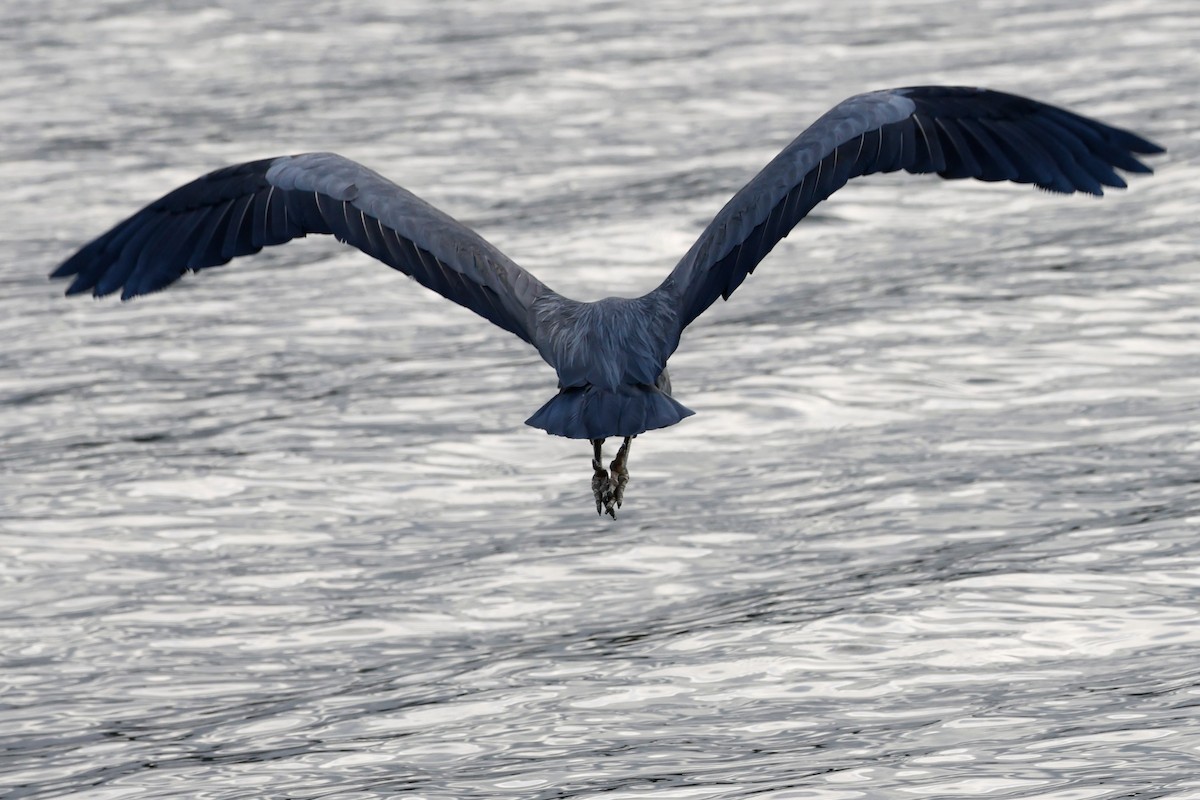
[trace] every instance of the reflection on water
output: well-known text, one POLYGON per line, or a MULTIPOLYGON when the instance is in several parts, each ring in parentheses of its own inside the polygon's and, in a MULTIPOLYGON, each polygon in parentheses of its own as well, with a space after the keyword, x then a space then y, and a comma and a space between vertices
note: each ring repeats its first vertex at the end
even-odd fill
POLYGON ((1188 3, 1086 5, 1066 0, 973 10, 949 3, 616 6, 536 3, 381 6, 82 7, 53 2, 14 11, 0 48, 6 232, 0 336, 0 797, 8 797, 722 797, 1189 797, 1196 789, 1200 575, 1197 419, 1200 283, 1195 280, 1197 19, 1188 3), (846 189, 805 222, 744 287, 691 328, 671 365, 677 396, 699 414, 673 429, 637 438, 626 506, 616 524, 591 515, 587 448, 520 425, 554 390, 554 376, 523 343, 330 242, 295 243, 131 304, 62 300, 43 275, 80 242, 176 183, 223 163, 285 152, 334 148, 376 167, 474 226, 558 290, 585 298, 652 288, 716 209, 787 140, 834 101, 865 88, 932 81, 979 83, 1031 93, 1134 128, 1171 147, 1156 176, 1099 202, 999 187, 881 176, 846 189))

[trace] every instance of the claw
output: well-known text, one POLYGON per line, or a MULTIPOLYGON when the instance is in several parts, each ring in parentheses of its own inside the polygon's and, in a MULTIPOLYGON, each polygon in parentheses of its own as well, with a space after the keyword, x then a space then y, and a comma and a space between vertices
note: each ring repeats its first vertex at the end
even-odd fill
POLYGON ((615 459, 611 462, 610 467, 612 477, 610 478, 612 494, 617 508, 622 507, 624 490, 629 481, 627 466, 631 437, 626 437, 615 459))
POLYGON ((614 488, 617 484, 602 470, 593 476, 592 486, 598 515, 606 512, 615 519, 615 508, 618 507, 614 488))
POLYGON ((592 488, 596 504, 597 515, 602 515, 605 503, 605 494, 607 493, 610 481, 608 473, 603 468, 599 459, 594 458, 592 462, 594 473, 592 480, 592 488))
POLYGON ((592 488, 598 515, 606 513, 615 520, 617 510, 622 506, 624 490, 629 481, 627 465, 631 437, 626 437, 616 457, 610 464, 608 472, 603 467, 601 448, 604 440, 592 440, 594 451, 592 462, 593 469, 592 488))
POLYGON ((607 471, 603 468, 602 451, 603 439, 591 440, 594 450, 594 455, 592 461, 594 472, 592 480, 592 488, 598 516, 603 514, 608 503, 606 497, 609 491, 610 480, 607 471))
POLYGON ((628 483, 628 479, 627 475, 621 475, 613 490, 616 508, 620 508, 623 504, 623 495, 625 487, 628 483))

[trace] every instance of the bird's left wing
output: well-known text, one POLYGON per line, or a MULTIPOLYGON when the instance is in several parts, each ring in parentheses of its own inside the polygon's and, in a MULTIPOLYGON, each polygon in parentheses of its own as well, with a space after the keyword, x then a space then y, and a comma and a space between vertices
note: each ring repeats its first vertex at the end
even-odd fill
POLYGON ((978 88, 929 86, 878 91, 854 96, 834 107, 792 142, 726 204, 657 291, 675 298, 680 331, 720 297, 728 298, 754 268, 809 211, 852 178, 877 172, 936 173, 942 177, 1030 183, 1054 192, 1103 194, 1102 186, 1125 187, 1113 167, 1145 174, 1152 170, 1132 155, 1162 153, 1162 148, 1130 132, 1027 98, 978 88))
POLYGON ((332 153, 311 153, 260 160, 216 170, 163 196, 84 247, 52 273, 52 277, 74 277, 67 294, 91 292, 99 297, 122 289, 122 299, 163 289, 188 271, 202 270, 308 234, 331 234, 409 276, 434 291, 533 343, 532 301, 549 291, 546 286, 469 228, 404 189, 354 161, 332 153))

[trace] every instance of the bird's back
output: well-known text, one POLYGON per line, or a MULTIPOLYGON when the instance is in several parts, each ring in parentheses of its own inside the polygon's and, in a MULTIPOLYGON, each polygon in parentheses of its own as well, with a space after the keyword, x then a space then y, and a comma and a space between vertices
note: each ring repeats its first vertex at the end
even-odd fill
POLYGON ((592 302, 578 302, 550 292, 534 301, 535 343, 543 357, 558 373, 560 392, 526 422, 553 434, 574 438, 600 439, 612 436, 631 436, 653 429, 669 426, 694 413, 671 398, 664 373, 667 359, 678 344, 677 306, 665 294, 656 291, 639 298, 608 298, 592 302))
POLYGON ((665 295, 656 291, 639 298, 612 297, 592 302, 574 301, 551 292, 534 301, 535 344, 545 360, 555 368, 562 387, 577 387, 589 384, 613 390, 623 384, 655 382, 678 342, 675 306, 665 295))

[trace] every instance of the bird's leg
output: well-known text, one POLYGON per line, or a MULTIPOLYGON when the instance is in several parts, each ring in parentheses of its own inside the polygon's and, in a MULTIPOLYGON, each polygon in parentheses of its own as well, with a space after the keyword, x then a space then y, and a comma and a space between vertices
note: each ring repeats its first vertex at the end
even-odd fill
MULTIPOLYGON (((617 455, 610 465, 611 475, 610 481, 612 488, 613 501, 616 507, 621 508, 624 490, 629 480, 629 474, 627 468, 627 463, 632 437, 626 436, 617 455)), ((615 519, 615 513, 610 507, 609 511, 615 519)))
POLYGON ((603 513, 606 506, 611 510, 611 503, 608 498, 611 493, 609 475, 603 466, 602 457, 602 447, 604 439, 591 440, 594 450, 592 462, 594 473, 592 480, 592 487, 598 515, 603 513))
POLYGON ((608 513, 615 520, 617 509, 622 506, 624 490, 629 480, 627 462, 632 437, 624 437, 623 444, 609 467, 611 473, 603 468, 602 446, 605 440, 601 439, 590 440, 593 446, 593 455, 592 464, 594 472, 592 480, 592 488, 598 514, 608 513))

